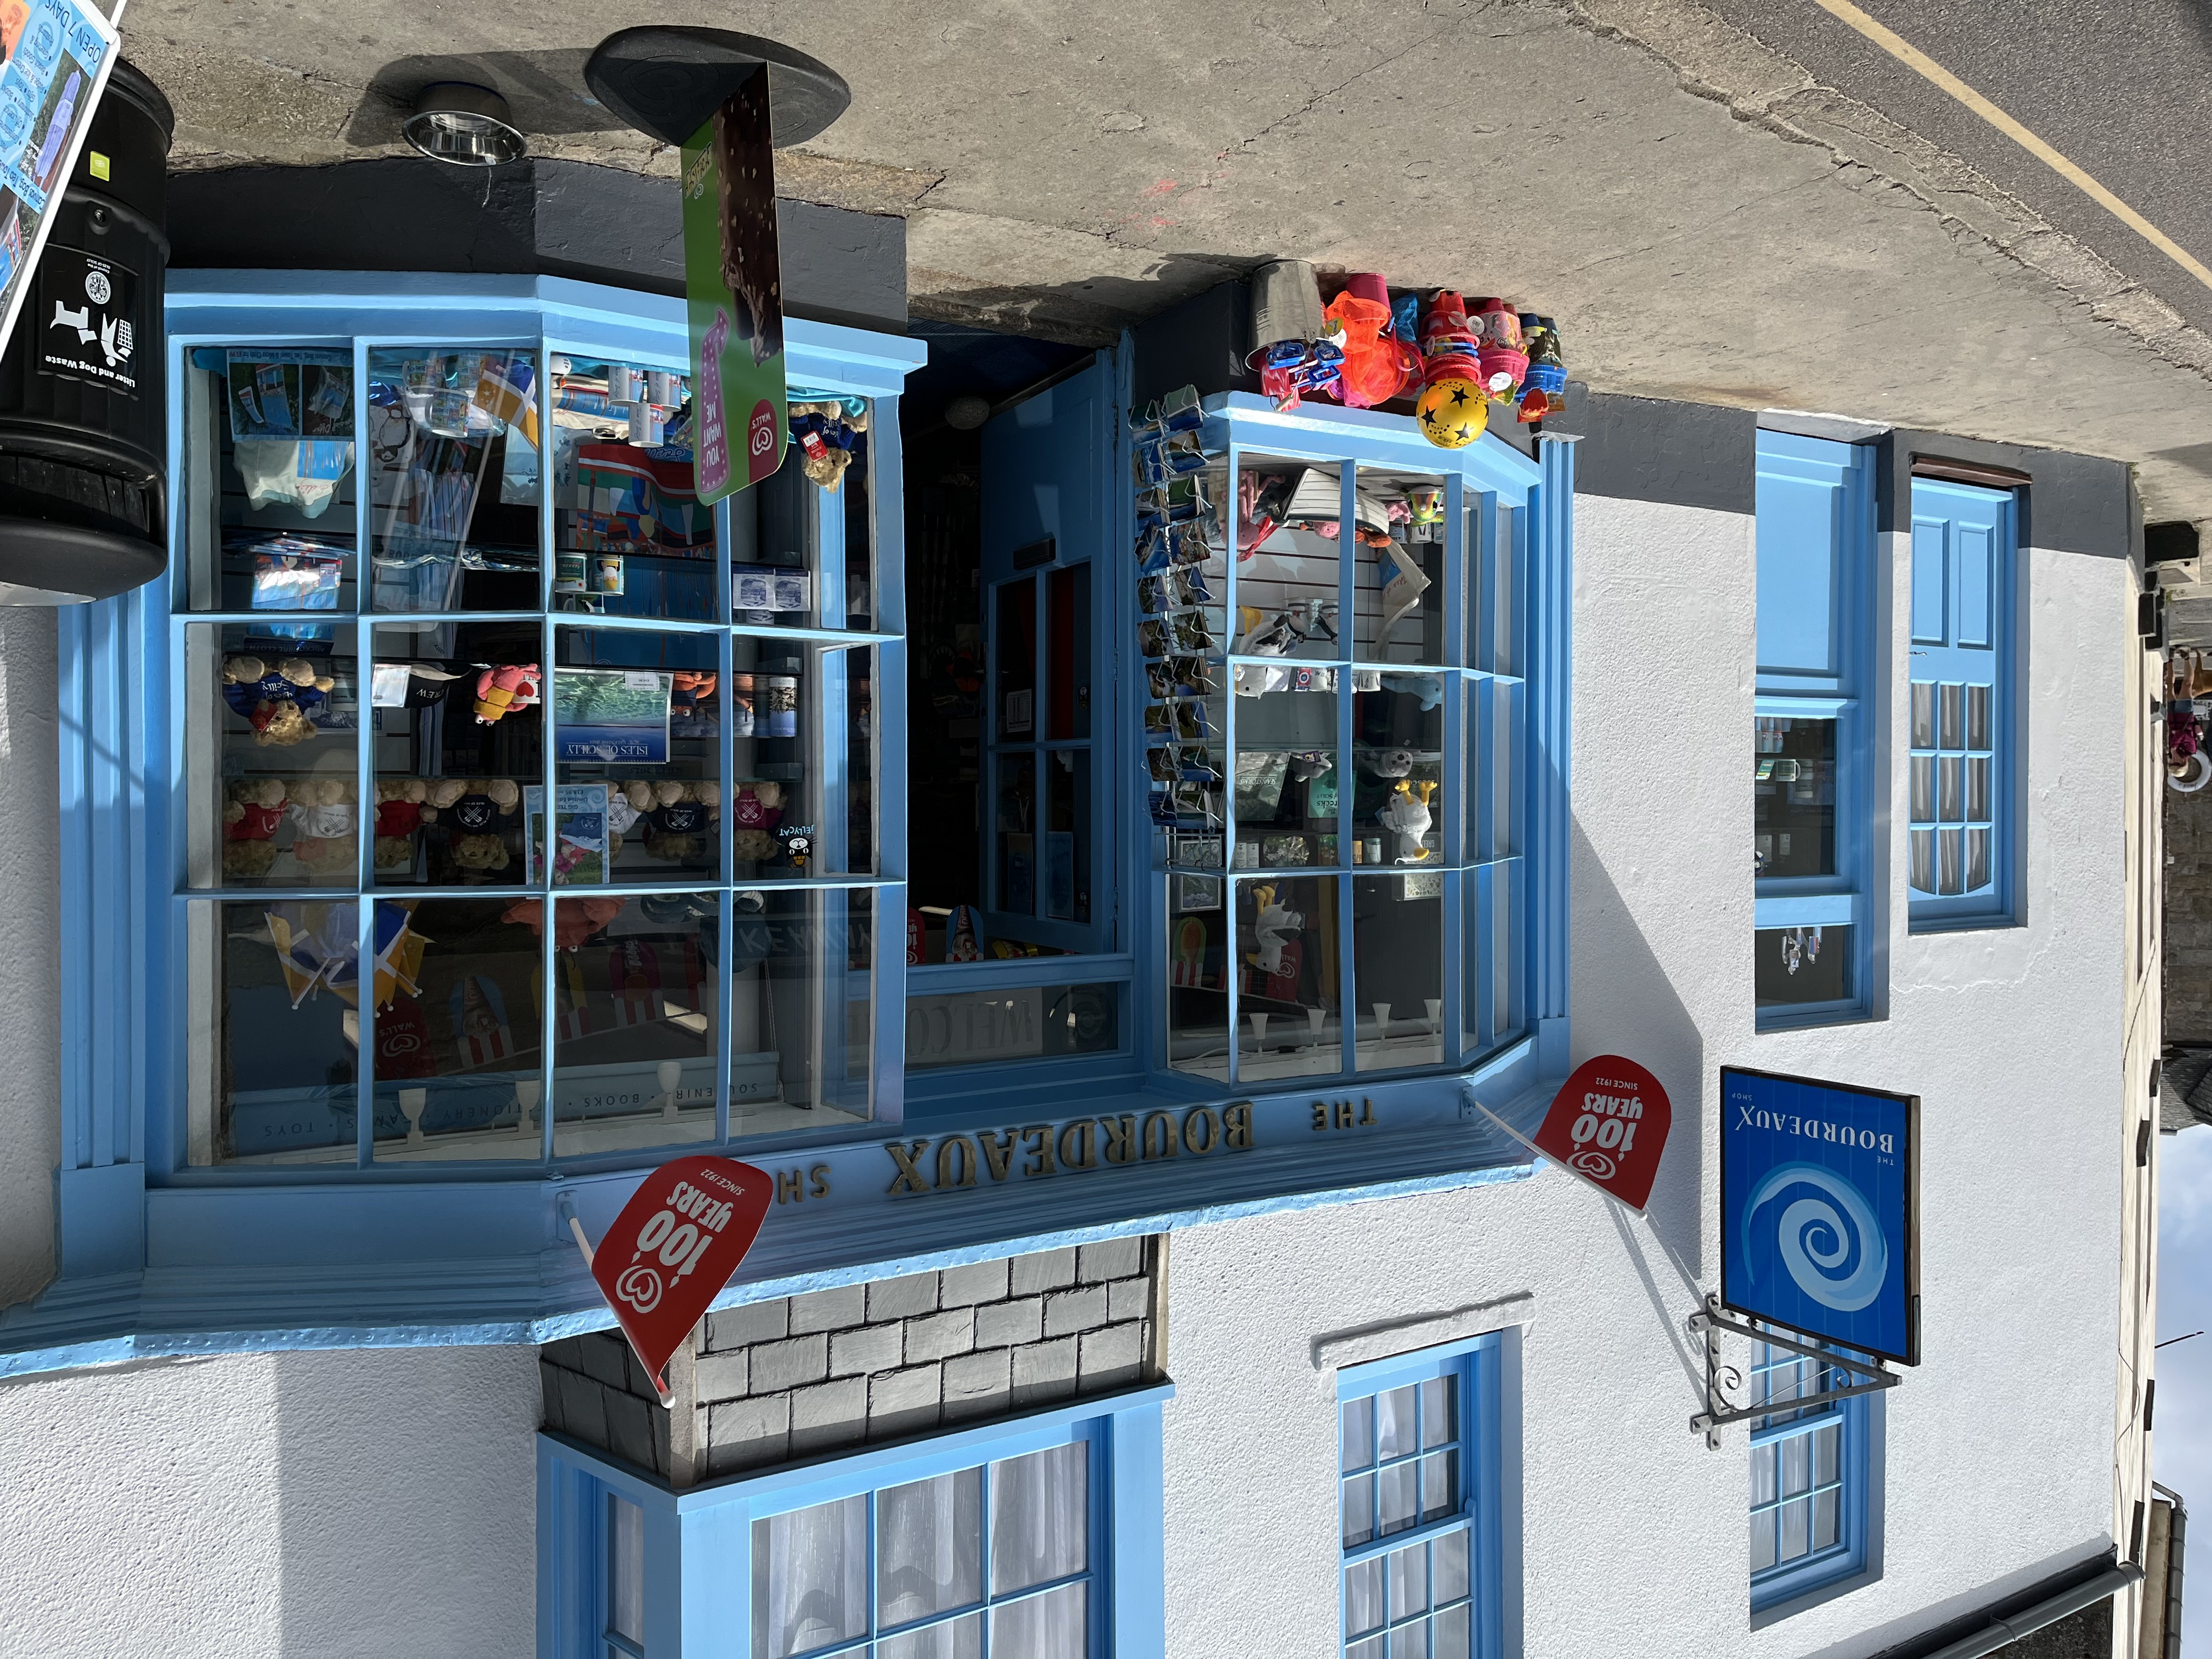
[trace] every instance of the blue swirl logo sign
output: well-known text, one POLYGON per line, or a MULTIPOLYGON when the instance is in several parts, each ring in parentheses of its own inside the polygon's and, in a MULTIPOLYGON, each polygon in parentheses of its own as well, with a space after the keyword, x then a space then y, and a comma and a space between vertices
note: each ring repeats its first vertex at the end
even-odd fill
POLYGON ((1862 1087, 1724 1066, 1721 1075, 1721 1301, 1732 1310, 1818 1340, 1911 1364, 1918 1359, 1917 1097, 1862 1087))
POLYGON ((1888 1252, 1869 1202, 1848 1180, 1810 1164, 1790 1164, 1771 1172, 1761 1181, 1746 1203, 1742 1224, 1747 1261, 1756 1261, 1749 1234, 1753 1227, 1771 1224, 1782 1263, 1800 1291, 1826 1307, 1851 1313, 1864 1308, 1878 1296, 1887 1275, 1888 1252))

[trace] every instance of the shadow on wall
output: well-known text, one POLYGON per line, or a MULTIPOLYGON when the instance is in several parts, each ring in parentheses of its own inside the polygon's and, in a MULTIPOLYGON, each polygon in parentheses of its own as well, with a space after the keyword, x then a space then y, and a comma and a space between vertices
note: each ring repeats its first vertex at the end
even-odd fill
POLYGON ((536 1348, 497 1347, 313 1351, 276 1356, 275 1397, 282 1606, 282 1659, 385 1659, 398 1654, 527 1659, 535 1653, 536 1431, 541 1417, 536 1348))
POLYGON ((1686 1286, 1687 1304, 1676 1313, 1668 1300, 1668 1323, 1677 1324, 1699 1304, 1696 1280, 1702 1272, 1705 1057, 1703 1035, 1576 817, 1570 826, 1571 919, 1573 950, 1570 996, 1575 1060, 1608 1052, 1633 1059, 1650 1071, 1667 1090, 1674 1115, 1668 1145, 1647 1207, 1650 1231, 1674 1259, 1686 1286))
POLYGON ((1101 273, 1055 283, 1014 287, 978 286, 967 277, 927 268, 925 251, 915 255, 909 270, 909 307, 914 315, 1083 346, 1106 348, 1117 342, 1121 331, 1224 282, 1247 275, 1270 257, 1164 256, 1137 276, 1101 273))

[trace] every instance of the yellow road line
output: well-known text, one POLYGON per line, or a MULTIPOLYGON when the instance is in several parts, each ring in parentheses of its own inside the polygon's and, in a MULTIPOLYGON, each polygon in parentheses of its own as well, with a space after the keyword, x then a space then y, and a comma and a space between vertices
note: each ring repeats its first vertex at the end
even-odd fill
POLYGON ((2212 288, 2212 270, 2075 163, 1966 83, 1847 0, 1813 0, 1817 4, 2000 131, 2082 191, 2209 288, 2212 288))

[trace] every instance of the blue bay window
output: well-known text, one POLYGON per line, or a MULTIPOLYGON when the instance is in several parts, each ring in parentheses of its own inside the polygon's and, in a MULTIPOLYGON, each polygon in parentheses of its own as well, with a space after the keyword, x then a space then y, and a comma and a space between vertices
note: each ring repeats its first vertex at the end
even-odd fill
POLYGON ((1877 751, 1872 674, 1875 548, 1872 448, 1764 430, 1758 434, 1756 519, 1758 577, 1754 743, 1755 1000, 1761 1029, 1860 1018, 1870 1011, 1877 914, 1870 908, 1875 755, 1877 751))
POLYGON ((951 1434, 678 1492, 556 1435, 539 1441, 539 1651, 544 1659, 1122 1659, 1164 1651, 1160 1405, 1173 1391, 1164 1385, 951 1434))
POLYGON ((1343 1652, 1352 1659, 1492 1659, 1504 1652, 1498 1432, 1500 1336, 1492 1335, 1345 1370, 1339 1376, 1343 1652))
POLYGON ((2013 919, 2016 767, 2014 641, 2017 553, 2016 506, 2012 492, 1917 477, 1911 487, 1911 662, 1908 716, 1910 783, 1908 875, 1910 918, 1915 931, 2004 925, 2013 919))
POLYGON ((1178 1215, 1512 1176, 1526 1155, 1438 1081, 1468 1079, 1499 1108, 1534 1107, 1566 1070, 1566 850, 1572 442, 1435 450, 1400 416, 1212 398, 1197 422, 1212 544, 1164 592, 1139 564, 1127 343, 999 413, 978 440, 975 870, 925 915, 908 802, 949 760, 908 744, 908 601, 950 540, 924 519, 909 550, 899 398, 921 343, 793 319, 787 334, 791 394, 858 429, 842 473, 793 448, 781 472, 715 507, 696 501, 680 444, 689 351, 678 301, 554 278, 178 271, 169 283, 170 571, 133 594, 60 613, 64 1009, 59 1283, 0 1320, 0 1371, 185 1348, 319 1342, 541 1340, 605 1322, 560 1208, 597 1235, 650 1165, 720 1148, 775 1172, 777 1205, 726 1302, 977 1258, 1021 1236, 1075 1242, 1172 1225, 1178 1215), (943 959, 954 904, 979 916, 980 960, 943 959))
POLYGON ((795 443, 777 475, 718 509, 696 501, 684 453, 654 446, 651 430, 688 401, 681 311, 551 282, 429 313, 364 294, 288 307, 204 296, 173 320, 179 477, 174 574, 149 592, 149 670, 161 684, 149 740, 170 782, 150 860, 173 900, 149 921, 149 954, 171 964, 167 1055, 149 1078, 171 1109, 149 1119, 175 1166, 259 1168, 653 1157, 655 1149, 874 1118, 896 1056, 879 1056, 878 914, 896 915, 896 823, 878 793, 882 729, 900 722, 896 389, 910 349, 803 325, 792 336, 791 380, 842 405, 865 433, 834 490, 811 479, 795 443))

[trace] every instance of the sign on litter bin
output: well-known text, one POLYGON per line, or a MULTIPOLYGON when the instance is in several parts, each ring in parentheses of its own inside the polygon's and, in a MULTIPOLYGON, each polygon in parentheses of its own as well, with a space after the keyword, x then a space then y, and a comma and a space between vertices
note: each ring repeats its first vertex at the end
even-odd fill
POLYGON ((95 360, 111 369, 131 356, 136 340, 125 339, 116 362, 109 362, 135 293, 136 273, 121 273, 129 286, 118 289, 117 273, 73 268, 75 293, 53 290, 29 280, 46 247, 55 203, 72 174, 88 129, 118 56, 118 37, 106 15, 78 0, 35 0, 12 33, 0 20, 0 349, 4 349, 32 294, 66 313, 38 319, 57 344, 66 331, 70 352, 82 362, 85 346, 94 347, 95 360), (119 309, 92 296, 102 287, 123 299, 119 309), (94 313, 107 319, 106 351, 99 350, 102 327, 94 313))

